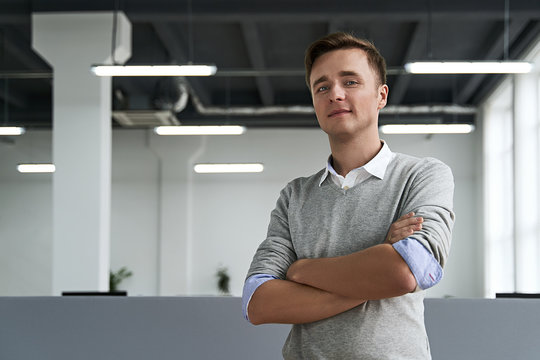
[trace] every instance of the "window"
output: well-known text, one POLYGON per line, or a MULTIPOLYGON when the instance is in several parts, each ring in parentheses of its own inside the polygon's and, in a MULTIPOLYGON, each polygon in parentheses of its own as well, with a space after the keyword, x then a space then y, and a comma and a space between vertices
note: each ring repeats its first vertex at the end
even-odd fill
POLYGON ((540 293, 540 125, 540 42, 525 60, 535 63, 535 72, 524 75, 517 75, 507 78, 483 105, 484 164, 484 210, 485 296, 492 297, 498 292, 540 293))
POLYGON ((513 147, 512 84, 508 81, 491 98, 485 107, 483 124, 484 148, 484 190, 485 242, 485 273, 486 295, 492 297, 498 292, 514 292, 514 226, 513 205, 514 201, 513 190, 513 147))

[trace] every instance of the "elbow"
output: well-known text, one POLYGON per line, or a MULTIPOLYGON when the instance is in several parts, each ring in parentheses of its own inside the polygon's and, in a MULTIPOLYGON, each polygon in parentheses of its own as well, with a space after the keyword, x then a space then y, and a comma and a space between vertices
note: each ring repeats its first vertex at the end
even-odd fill
POLYGON ((253 325, 257 326, 258 325, 266 324, 267 322, 264 318, 264 314, 263 314, 250 306, 249 311, 249 317, 248 321, 253 325))
POLYGON ((264 318, 264 313, 261 311, 260 306, 257 306, 257 302, 252 299, 253 300, 249 302, 247 312, 248 321, 253 325, 258 325, 265 324, 266 322, 264 318))
POLYGON ((406 267, 400 271, 400 273, 397 279, 398 284, 397 285, 397 286, 401 291, 403 294, 410 293, 415 291, 417 286, 417 282, 416 279, 408 267, 406 267))
POLYGON ((403 261, 396 265, 391 271, 391 279, 390 283, 392 288, 394 289, 397 296, 399 296, 416 291, 417 283, 416 279, 408 265, 403 261))
POLYGON ((265 322, 260 319, 259 319, 255 317, 256 318, 250 318, 250 320, 249 320, 252 325, 256 325, 255 326, 264 324, 265 322))
POLYGON ((390 284, 396 291, 399 295, 403 295, 415 291, 417 286, 417 282, 415 277, 411 269, 408 264, 400 254, 390 245, 389 245, 388 249, 392 249, 390 253, 394 256, 394 261, 391 262, 392 266, 389 268, 390 284))

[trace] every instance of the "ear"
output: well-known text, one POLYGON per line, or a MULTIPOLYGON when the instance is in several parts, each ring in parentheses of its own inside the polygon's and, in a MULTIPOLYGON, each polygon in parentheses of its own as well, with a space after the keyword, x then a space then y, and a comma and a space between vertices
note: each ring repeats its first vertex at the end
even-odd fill
POLYGON ((384 108, 387 103, 388 96, 389 90, 388 86, 385 84, 378 87, 378 96, 379 102, 378 100, 378 105, 377 109, 379 110, 383 108, 384 108))

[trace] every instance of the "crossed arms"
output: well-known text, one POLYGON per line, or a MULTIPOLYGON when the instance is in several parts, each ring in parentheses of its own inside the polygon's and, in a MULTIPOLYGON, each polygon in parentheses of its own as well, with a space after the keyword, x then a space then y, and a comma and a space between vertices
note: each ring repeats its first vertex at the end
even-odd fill
POLYGON ((321 320, 338 314, 358 306, 367 300, 387 298, 407 294, 416 288, 416 280, 407 264, 391 244, 407 237, 422 228, 423 219, 408 213, 392 224, 384 243, 345 256, 326 258, 297 260, 288 268, 286 280, 278 279, 267 281, 258 287, 251 298, 248 308, 249 319, 253 324, 276 323, 298 324, 321 320))
MULTIPOLYGON (((309 209, 308 197, 301 187, 314 186, 308 182, 294 181, 284 188, 272 214, 267 238, 261 243, 254 257, 244 289, 248 289, 252 278, 268 275, 243 294, 243 310, 252 324, 275 323, 295 324, 312 322, 328 318, 358 306, 366 301, 401 296, 418 288, 426 289, 436 284, 441 278, 450 247, 452 227, 454 222, 453 203, 453 178, 450 168, 438 160, 427 158, 418 160, 402 155, 395 163, 405 164, 392 172, 395 176, 388 178, 388 190, 395 189, 400 197, 399 205, 395 204, 394 212, 401 208, 415 211, 416 215, 409 213, 398 219, 390 226, 383 243, 347 255, 335 257, 315 256, 304 256, 304 254, 316 254, 309 242, 293 243, 290 236, 304 232, 309 233, 328 209, 301 212, 302 207, 309 209), (298 252, 305 258, 298 260, 298 252), (296 201, 290 203, 292 196, 296 201)), ((337 232, 333 232, 334 240, 338 242, 337 232)), ((341 255, 345 252, 333 252, 341 255)))

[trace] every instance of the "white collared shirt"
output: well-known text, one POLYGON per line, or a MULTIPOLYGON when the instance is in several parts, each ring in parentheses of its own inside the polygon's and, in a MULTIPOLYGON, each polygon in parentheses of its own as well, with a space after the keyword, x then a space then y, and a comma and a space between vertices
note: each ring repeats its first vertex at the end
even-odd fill
POLYGON ((388 165, 395 155, 384 141, 380 140, 383 146, 376 156, 363 166, 352 170, 344 177, 336 172, 331 163, 333 158, 329 157, 326 165, 326 169, 321 178, 319 185, 320 187, 330 173, 331 178, 335 184, 346 190, 354 186, 359 184, 372 176, 383 179, 388 165))

